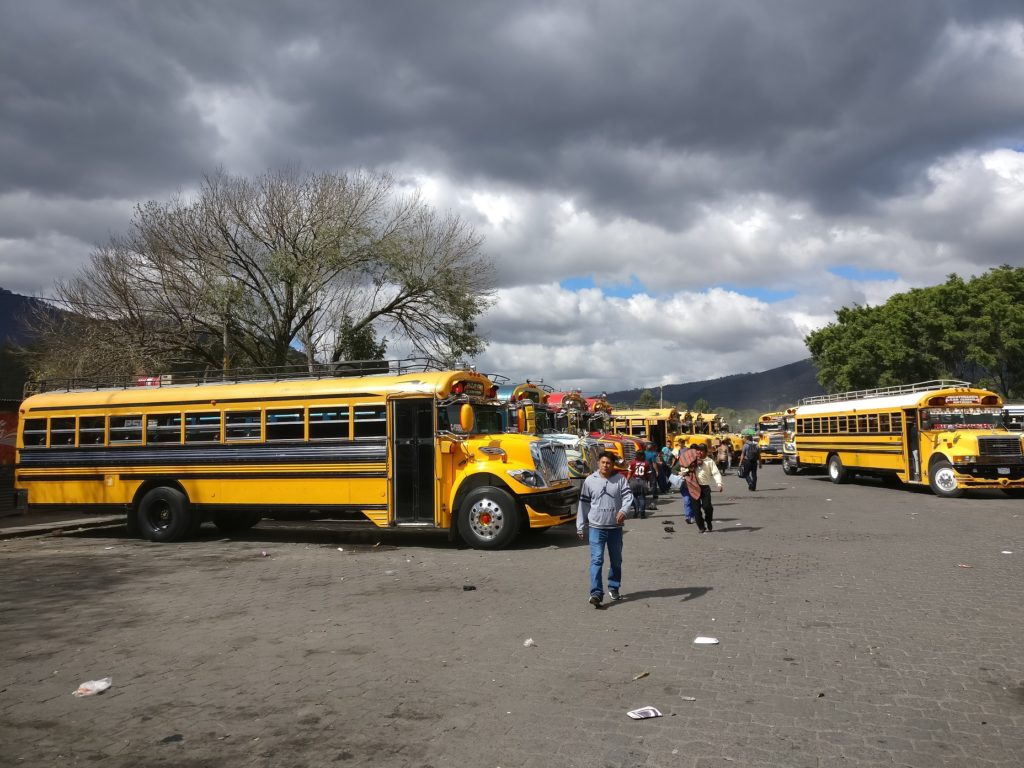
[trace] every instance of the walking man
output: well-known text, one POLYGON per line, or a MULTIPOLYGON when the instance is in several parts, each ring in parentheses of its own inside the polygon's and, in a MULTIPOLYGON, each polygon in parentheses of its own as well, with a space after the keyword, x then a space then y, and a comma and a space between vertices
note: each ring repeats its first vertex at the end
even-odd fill
POLYGON ((757 479, 757 471, 760 458, 760 448, 754 435, 747 435, 747 441, 742 450, 741 467, 743 471, 743 476, 746 480, 749 491, 756 491, 757 479))
POLYGON ((589 527, 590 561, 590 604, 598 609, 602 608, 603 593, 602 572, 606 548, 609 561, 608 578, 609 598, 615 602, 620 599, 623 528, 627 513, 632 504, 633 498, 625 478, 615 470, 615 455, 607 450, 599 455, 598 470, 585 479, 580 494, 576 523, 578 537, 583 541, 585 525, 589 527))
POLYGON ((696 446, 698 456, 696 472, 696 478, 700 488, 700 497, 699 504, 693 504, 696 523, 701 533, 711 532, 713 528, 713 516, 714 510, 711 498, 711 484, 716 485, 718 493, 723 490, 722 477, 714 460, 707 456, 707 445, 702 443, 696 446))

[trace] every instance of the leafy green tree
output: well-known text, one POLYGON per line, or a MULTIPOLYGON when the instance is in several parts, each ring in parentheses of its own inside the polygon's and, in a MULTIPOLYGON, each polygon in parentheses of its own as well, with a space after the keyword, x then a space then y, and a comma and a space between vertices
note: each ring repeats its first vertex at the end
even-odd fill
POLYGON ((650 390, 644 389, 636 402, 636 408, 650 408, 655 407, 658 403, 658 401, 650 390))
POLYGON ((836 312, 837 321, 809 334, 805 340, 819 372, 819 381, 829 392, 896 385, 932 379, 956 378, 995 388, 1009 398, 1024 395, 1024 269, 1002 266, 968 281, 952 274, 944 284, 894 295, 884 305, 843 307, 836 312))
POLYGON ((693 408, 694 412, 699 413, 710 413, 710 404, 705 398, 699 398, 694 404, 693 408))

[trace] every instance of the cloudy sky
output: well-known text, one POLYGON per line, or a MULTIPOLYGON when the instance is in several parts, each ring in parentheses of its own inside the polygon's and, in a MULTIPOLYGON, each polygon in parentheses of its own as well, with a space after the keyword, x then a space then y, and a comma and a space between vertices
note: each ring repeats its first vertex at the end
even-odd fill
POLYGON ((802 338, 845 304, 882 302, 893 293, 1024 261, 1024 7, 1019 1, 887 0, 677 0, 673 2, 452 0, 439 2, 199 0, 153 1, 0 0, 0 286, 27 295, 51 296, 54 279, 75 274, 96 246, 126 228, 136 203, 193 189, 212 170, 248 176, 287 166, 316 170, 385 170, 422 189, 430 202, 474 222, 498 268, 497 302, 480 323, 491 344, 477 362, 481 369, 595 391, 682 382, 774 367, 808 357, 802 338))

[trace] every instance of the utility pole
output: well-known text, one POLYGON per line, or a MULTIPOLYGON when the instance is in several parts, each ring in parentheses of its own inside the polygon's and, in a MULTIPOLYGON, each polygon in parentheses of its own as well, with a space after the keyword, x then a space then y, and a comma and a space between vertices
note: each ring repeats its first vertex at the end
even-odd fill
POLYGON ((663 391, 663 385, 660 385, 659 388, 660 392, 659 403, 659 408, 664 408, 663 391))

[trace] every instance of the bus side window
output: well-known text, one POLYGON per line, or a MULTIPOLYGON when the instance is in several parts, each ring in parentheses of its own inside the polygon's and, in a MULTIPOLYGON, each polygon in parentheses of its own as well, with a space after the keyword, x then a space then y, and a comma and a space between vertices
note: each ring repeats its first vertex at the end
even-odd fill
POLYGON ((50 419, 50 447, 67 446, 74 446, 75 438, 75 417, 61 417, 50 419))
POLYGON ((261 412, 257 411, 231 412, 225 413, 225 440, 259 440, 261 436, 261 412))
POLYGON ((84 416, 79 418, 79 446, 94 445, 103 445, 105 441, 105 420, 103 416, 84 416))
POLYGON ((142 415, 132 415, 130 416, 109 416, 109 444, 142 444, 142 415))
POLYGON ((309 408, 309 440, 335 439, 350 439, 349 428, 349 409, 347 405, 315 408, 309 408))
POLYGON ((890 424, 890 415, 887 413, 883 413, 879 415, 879 428, 882 433, 888 433, 891 431, 890 424))
POLYGON ((25 447, 45 447, 47 440, 47 423, 46 419, 28 419, 24 421, 23 434, 23 443, 25 447))
POLYGON ((181 443, 182 419, 180 413, 154 414, 147 416, 147 443, 151 444, 158 443, 181 443))
POLYGON ((355 407, 354 422, 354 434, 355 438, 366 437, 385 437, 387 433, 386 408, 382 405, 360 405, 355 407))
POLYGON ((903 427, 901 415, 899 412, 890 414, 892 427, 894 432, 898 434, 902 434, 902 427, 903 427))
POLYGON ((304 424, 303 411, 300 407, 295 409, 268 410, 266 417, 266 441, 293 440, 304 440, 304 424))
POLYGON ((205 412, 203 413, 186 413, 184 417, 185 425, 185 443, 204 442, 220 442, 221 414, 217 412, 205 412))

